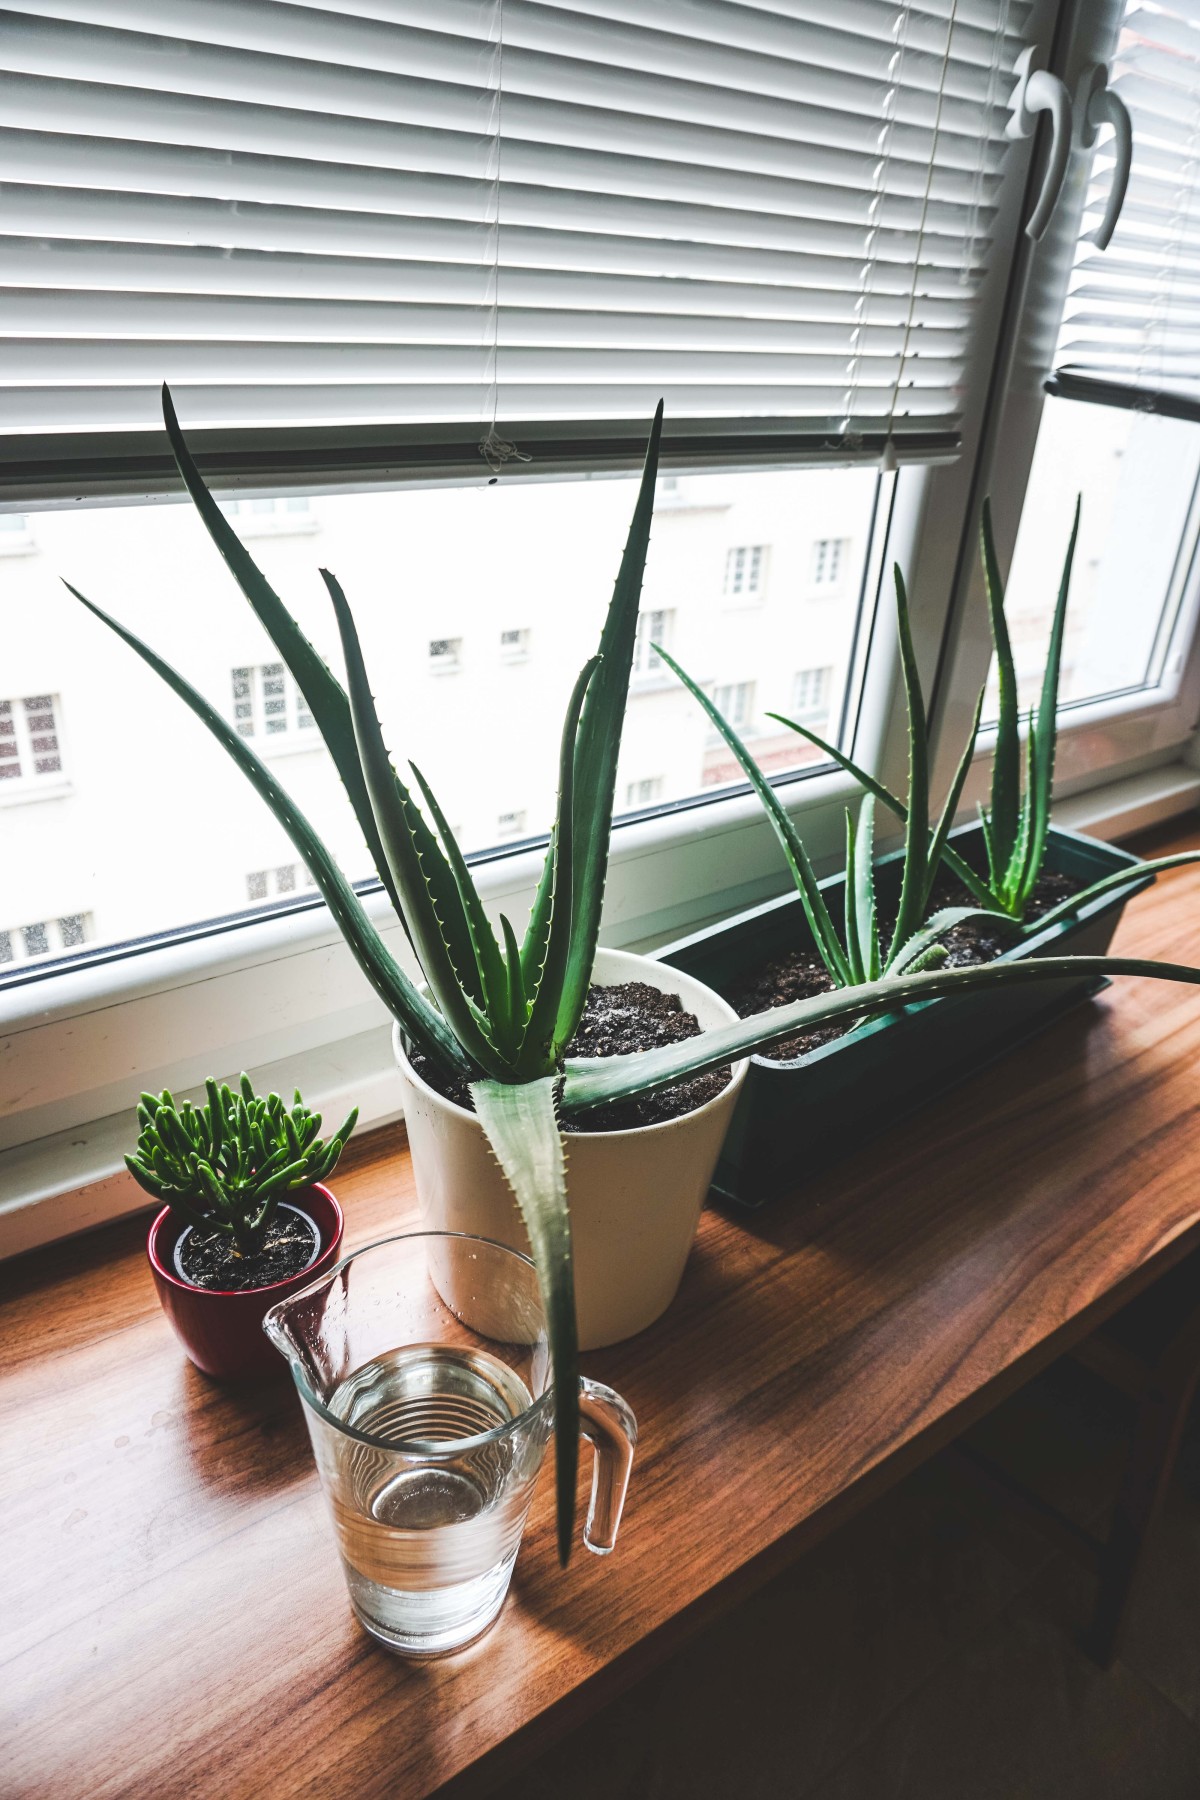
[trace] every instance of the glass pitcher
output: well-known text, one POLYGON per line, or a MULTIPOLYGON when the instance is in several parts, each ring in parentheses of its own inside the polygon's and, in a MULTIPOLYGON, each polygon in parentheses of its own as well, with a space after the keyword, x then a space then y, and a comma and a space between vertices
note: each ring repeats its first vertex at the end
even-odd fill
MULTIPOLYGON (((467 1644, 492 1625, 504 1601, 554 1417, 545 1317, 533 1265, 525 1256, 485 1239, 451 1233, 417 1232, 383 1240, 341 1261, 326 1275, 268 1311, 263 1329, 289 1363, 303 1407, 354 1610, 368 1632, 394 1651, 416 1656, 441 1654, 467 1644)), ((583 1377, 580 1396, 583 1431, 595 1450, 593 1486, 583 1541, 596 1554, 607 1554, 615 1543, 636 1441, 635 1416, 616 1392, 583 1377)))

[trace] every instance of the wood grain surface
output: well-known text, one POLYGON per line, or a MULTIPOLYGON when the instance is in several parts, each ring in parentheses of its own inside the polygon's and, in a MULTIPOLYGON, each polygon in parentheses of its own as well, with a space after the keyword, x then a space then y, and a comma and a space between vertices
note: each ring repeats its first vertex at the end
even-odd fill
MULTIPOLYGON (((1194 990, 1126 981, 839 1168, 806 1185, 799 1146, 795 1198, 745 1222, 706 1213, 679 1299, 661 1324, 634 1342, 585 1359, 634 1406, 642 1431, 622 1540, 606 1562, 579 1551, 566 1575, 554 1561, 550 1482, 544 1473, 509 1602, 493 1632, 469 1651, 431 1664, 404 1663, 371 1644, 350 1615, 298 1405, 288 1383, 242 1393, 212 1386, 183 1359, 154 1299, 137 1221, 36 1253, 0 1270, 0 1793, 26 1800, 98 1800, 107 1796, 409 1796, 480 1791, 958 1432, 1200 1240, 1200 999, 1194 990)), ((401 1132, 365 1138, 334 1178, 353 1246, 413 1223, 416 1201, 401 1132)), ((1118 937, 1121 951, 1200 963, 1200 873, 1170 875, 1132 904, 1118 937)), ((1137 845, 1155 851, 1200 841, 1193 825, 1137 845)))

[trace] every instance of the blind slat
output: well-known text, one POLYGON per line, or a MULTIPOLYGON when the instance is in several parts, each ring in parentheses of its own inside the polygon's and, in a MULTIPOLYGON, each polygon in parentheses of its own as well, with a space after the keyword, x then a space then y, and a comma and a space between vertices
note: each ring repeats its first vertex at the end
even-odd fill
POLYGON ((1116 233, 1103 257, 1086 241, 1108 192, 1112 156, 1103 145, 1096 159, 1056 357, 1059 372, 1125 383, 1137 391, 1200 396, 1200 90, 1200 0, 1178 0, 1153 8, 1131 0, 1124 15, 1110 81, 1131 112, 1134 151, 1131 178, 1116 233))

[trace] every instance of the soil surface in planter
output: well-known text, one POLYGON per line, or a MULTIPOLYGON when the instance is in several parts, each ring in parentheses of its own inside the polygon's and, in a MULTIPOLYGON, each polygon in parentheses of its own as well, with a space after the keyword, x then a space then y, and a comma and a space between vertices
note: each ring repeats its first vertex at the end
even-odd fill
MULTIPOLYGON (((729 986, 728 999, 742 1017, 834 990, 834 985, 817 952, 805 948, 772 959, 729 986)), ((990 928, 984 920, 955 926, 940 938, 948 952, 945 967, 983 964, 995 959, 1014 942, 1012 932, 990 928)), ((759 1053, 768 1061, 790 1061, 848 1033, 863 1021, 859 1018, 843 1022, 830 1022, 788 1039, 759 1053)), ((1026 912, 1026 923, 1036 920, 1062 900, 1082 890, 1085 883, 1057 873, 1042 874, 1026 912)), ((946 908, 977 904, 963 886, 943 875, 935 885, 929 915, 946 908)), ((885 938, 895 920, 881 916, 881 930, 885 938)))
POLYGON ((240 1255, 231 1237, 221 1232, 189 1226, 179 1239, 174 1260, 177 1273, 192 1285, 209 1290, 246 1291, 268 1286, 297 1275, 316 1260, 320 1247, 320 1234, 313 1220, 299 1209, 289 1205, 278 1209, 269 1223, 260 1249, 249 1255, 240 1255))
MULTIPOLYGON (((681 998, 639 981, 605 986, 591 985, 584 1013, 567 1055, 584 1058, 623 1054, 669 1044, 699 1035, 701 1028, 694 1014, 684 1010, 681 998)), ((731 1080, 731 1067, 726 1066, 645 1096, 635 1097, 571 1116, 566 1128, 596 1133, 627 1130, 667 1121, 695 1110, 717 1096, 731 1080)), ((443 1075, 423 1053, 413 1047, 408 1054, 415 1070, 439 1095, 468 1110, 473 1110, 467 1083, 443 1075)))

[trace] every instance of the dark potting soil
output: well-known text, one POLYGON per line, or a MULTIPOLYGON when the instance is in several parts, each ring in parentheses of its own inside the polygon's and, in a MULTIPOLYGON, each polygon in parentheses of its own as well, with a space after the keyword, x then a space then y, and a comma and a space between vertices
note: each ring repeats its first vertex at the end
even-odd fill
MULTIPOLYGON (((666 994, 646 983, 631 982, 607 986, 591 985, 583 1017, 566 1054, 583 1058, 623 1054, 681 1041, 698 1035, 701 1029, 695 1015, 685 1010, 678 995, 666 994)), ((657 1092, 572 1115, 568 1128, 591 1132, 613 1132, 659 1123, 698 1109, 721 1092, 732 1077, 729 1066, 694 1077, 657 1092)), ((467 1083, 443 1075, 421 1051, 410 1049, 410 1059, 418 1074, 445 1099, 473 1111, 467 1083)))
MULTIPOLYGON (((729 999, 742 1018, 833 990, 833 984, 819 956, 812 950, 790 952, 763 964, 730 990, 729 999)), ((1012 933, 992 928, 983 920, 954 926, 939 939, 949 951, 944 966, 954 967, 983 964, 996 958, 1013 943, 1012 933)), ((831 1022, 783 1041, 760 1053, 770 1061, 791 1061, 853 1030, 862 1020, 831 1022)), ((1034 921, 1064 899, 1081 890, 1084 884, 1056 872, 1041 875, 1026 912, 1026 922, 1034 921)), ((955 879, 942 875, 934 886, 930 914, 947 908, 976 904, 966 890, 955 879)), ((886 932, 893 921, 880 919, 886 932)))
POLYGON ((210 1290, 243 1291, 269 1286, 302 1272, 318 1257, 321 1239, 316 1225, 308 1215, 292 1205, 278 1207, 267 1228, 263 1244, 256 1252, 242 1257, 232 1239, 225 1233, 188 1226, 178 1241, 175 1258, 176 1271, 193 1285, 210 1290))

